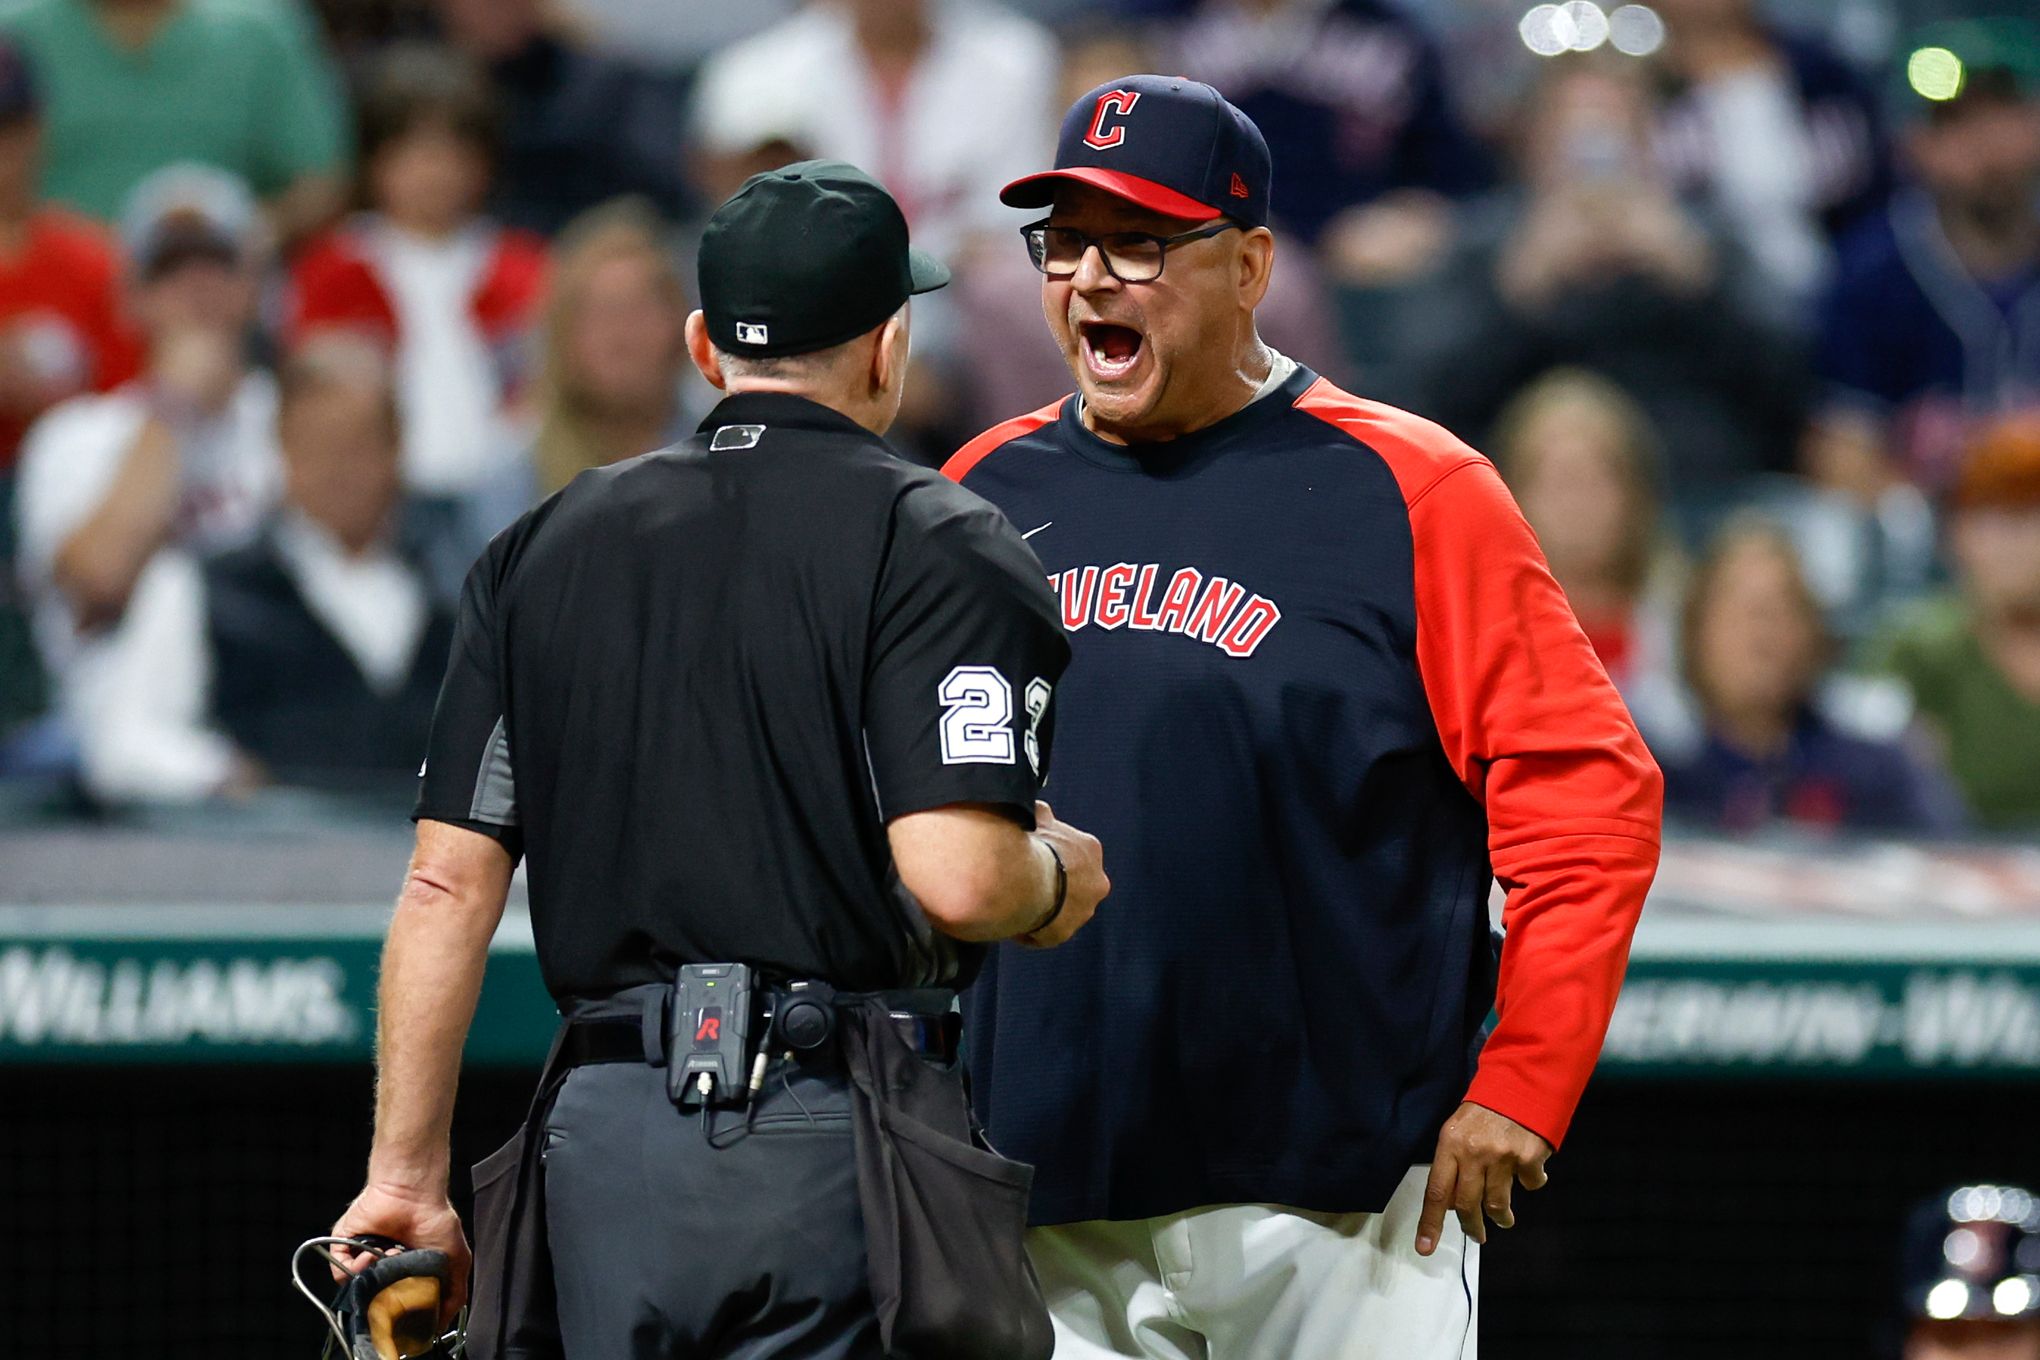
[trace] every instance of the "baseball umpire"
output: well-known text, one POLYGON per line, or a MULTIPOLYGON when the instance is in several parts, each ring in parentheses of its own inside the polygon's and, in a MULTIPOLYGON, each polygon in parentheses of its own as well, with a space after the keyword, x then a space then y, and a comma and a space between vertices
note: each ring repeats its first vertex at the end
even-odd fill
POLYGON ((974 1146, 958 1072, 954 996, 994 939, 1057 946, 1082 927, 1107 889, 1098 844, 1036 803, 1067 646, 1038 562, 998 510, 887 449, 908 354, 908 297, 946 282, 942 266, 909 248, 901 210, 870 177, 841 162, 806 162, 754 178, 712 216, 699 250, 701 309, 686 324, 693 361, 728 397, 677 447, 583 475, 495 539, 469 576, 417 806, 417 849, 389 932, 381 974, 376 1128, 367 1185, 333 1230, 450 1251, 464 1280, 468 1249, 447 1195, 449 1123, 459 1055, 515 862, 525 856, 538 963, 566 1021, 525 1134, 478 1168, 471 1354, 537 1357, 974 1355, 1044 1355, 1052 1336, 1023 1252, 1026 1170, 974 1146))
POLYGON ((1075 395, 995 428, 958 452, 947 472, 1005 509, 1045 563, 1072 640, 1054 787, 1056 803, 1114 847, 1114 911, 1069 948, 1038 956, 1000 949, 968 999, 974 1088, 995 1143, 1037 1164, 1032 1245, 1065 1360, 1097 1356, 1421 1360, 1475 1354, 1478 1249, 1487 1225, 1513 1223, 1512 1183, 1539 1188, 1594 1064, 1658 852, 1661 778, 1489 461, 1429 421, 1344 393, 1259 340, 1253 317, 1274 268, 1268 148, 1252 122, 1205 84, 1136 75, 1087 92, 1064 118, 1054 168, 1005 187, 1007 204, 1048 210, 1022 233, 1043 281, 1045 316, 1075 378, 1075 395), (1506 944, 1496 951, 1487 902, 1494 878, 1506 888, 1506 944))

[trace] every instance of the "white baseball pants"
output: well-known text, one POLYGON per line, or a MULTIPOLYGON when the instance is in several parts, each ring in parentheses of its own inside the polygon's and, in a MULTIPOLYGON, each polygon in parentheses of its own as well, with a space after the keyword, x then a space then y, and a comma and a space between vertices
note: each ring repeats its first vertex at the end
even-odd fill
POLYGON ((1428 1167, 1413 1168, 1380 1214, 1321 1214, 1268 1205, 1221 1205, 1138 1221, 1091 1221, 1032 1230, 1028 1245, 1056 1326, 1056 1360, 1144 1357, 1148 1360, 1476 1360, 1479 1250, 1449 1212, 1437 1251, 1429 1259, 1417 1256, 1414 1239, 1428 1167))

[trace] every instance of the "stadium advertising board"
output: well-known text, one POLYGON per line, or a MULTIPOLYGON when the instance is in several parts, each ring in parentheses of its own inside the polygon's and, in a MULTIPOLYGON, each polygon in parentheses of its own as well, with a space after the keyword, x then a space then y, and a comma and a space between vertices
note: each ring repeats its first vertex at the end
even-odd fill
MULTIPOLYGON (((1682 919, 1644 924, 1604 1053, 1603 1071, 1700 1075, 1774 1070, 1784 1074, 1885 1075, 1901 1072, 2024 1075, 2040 1072, 2040 926, 1986 921, 1955 929, 1921 926, 1682 919)), ((374 907, 320 912, 318 930, 279 930, 274 908, 0 907, 0 1062, 365 1062, 373 1050, 375 972, 383 913, 374 907)), ((496 942, 469 1051, 470 1062, 535 1064, 550 1037, 552 1015, 531 949, 527 919, 509 918, 496 942)))

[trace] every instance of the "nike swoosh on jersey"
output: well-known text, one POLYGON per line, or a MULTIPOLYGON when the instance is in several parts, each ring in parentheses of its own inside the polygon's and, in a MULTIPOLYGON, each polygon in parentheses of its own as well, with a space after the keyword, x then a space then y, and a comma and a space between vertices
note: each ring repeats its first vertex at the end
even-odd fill
POLYGON ((1050 521, 1029 531, 1024 532, 1021 536, 1023 540, 1030 539, 1035 535, 1052 526, 1054 521, 1050 521))

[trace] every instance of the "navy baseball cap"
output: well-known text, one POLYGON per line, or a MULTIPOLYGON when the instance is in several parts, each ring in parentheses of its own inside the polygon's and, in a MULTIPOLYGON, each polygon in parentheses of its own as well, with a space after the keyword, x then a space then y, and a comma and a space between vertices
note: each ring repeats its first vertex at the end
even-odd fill
POLYGON ((1059 181, 1084 183, 1163 215, 1192 220, 1226 216, 1255 227, 1267 225, 1272 167, 1268 146, 1256 125, 1211 86, 1182 77, 1134 75, 1100 85, 1077 99, 1061 123, 1054 169, 1017 179, 1000 191, 1001 202, 1017 208, 1050 205, 1059 181))

